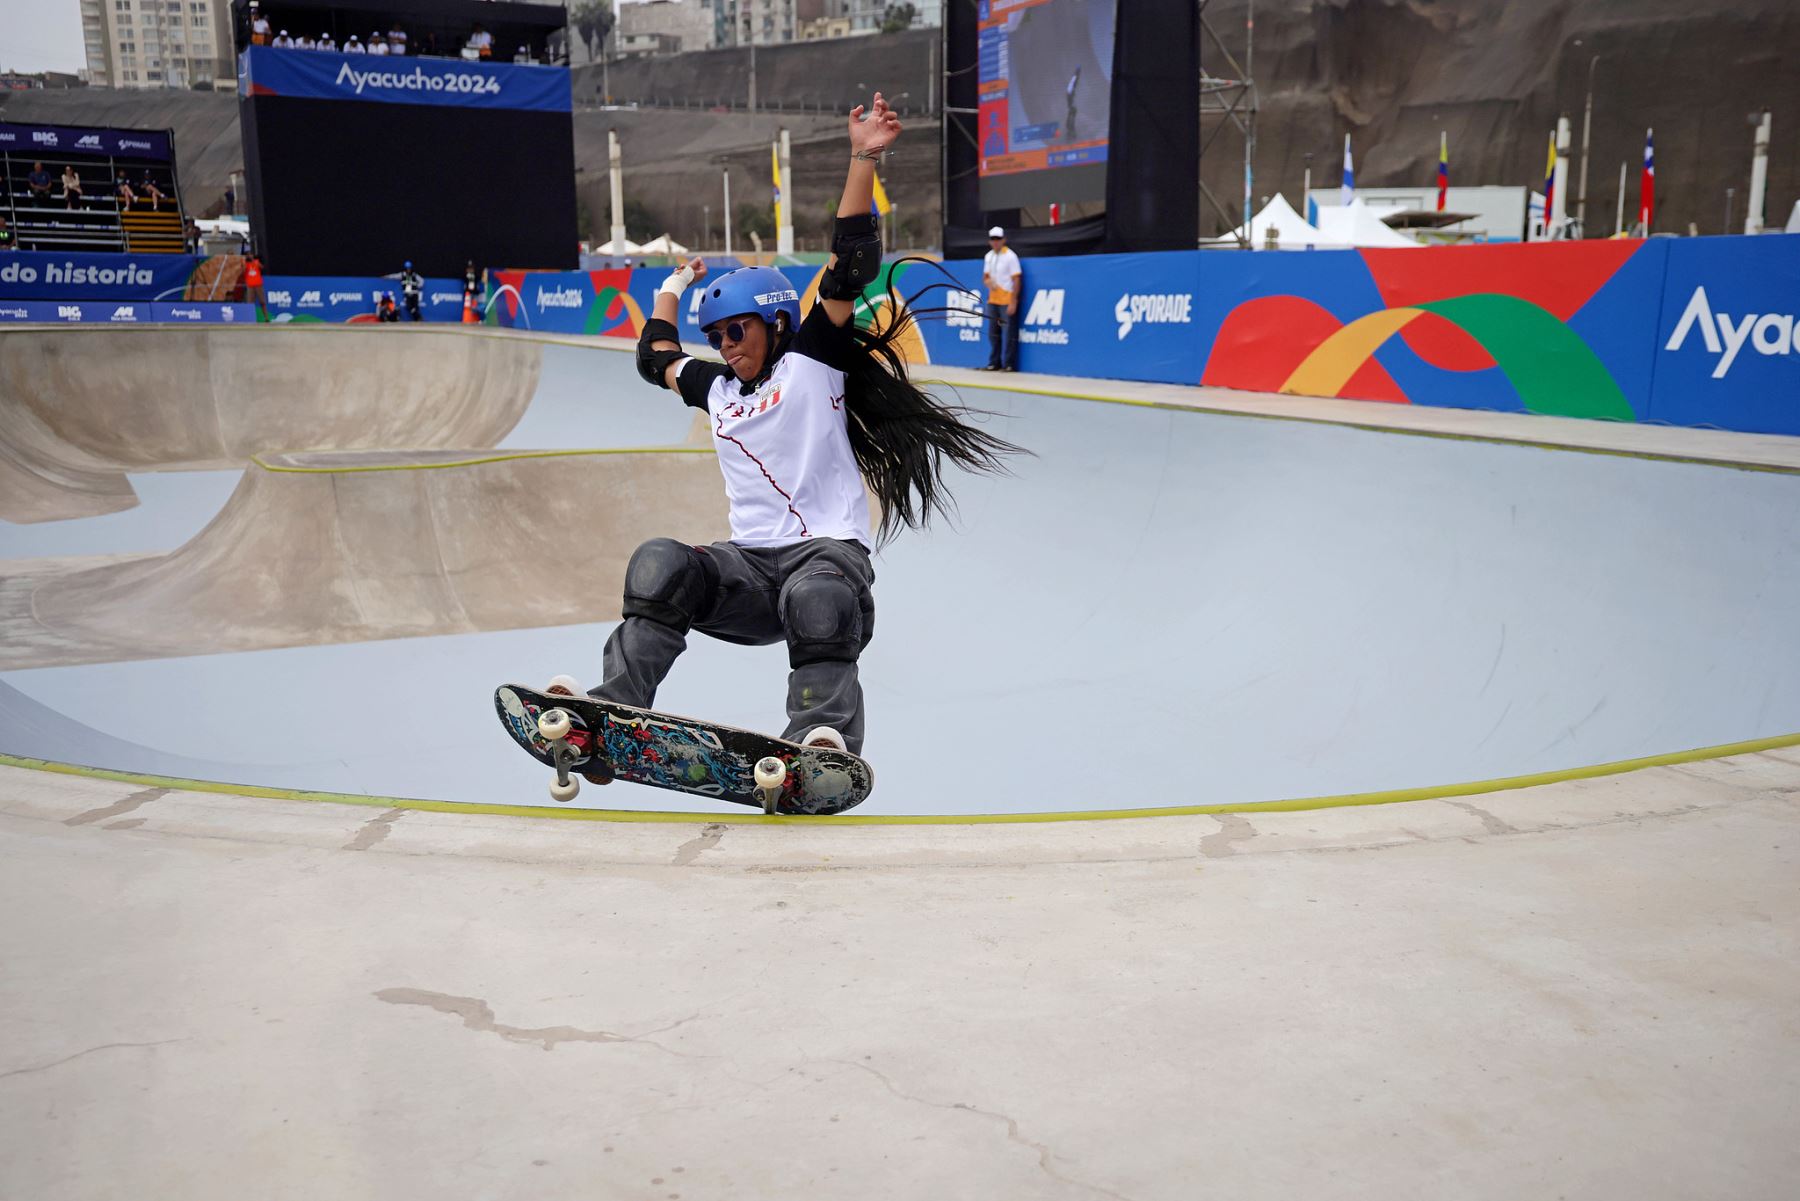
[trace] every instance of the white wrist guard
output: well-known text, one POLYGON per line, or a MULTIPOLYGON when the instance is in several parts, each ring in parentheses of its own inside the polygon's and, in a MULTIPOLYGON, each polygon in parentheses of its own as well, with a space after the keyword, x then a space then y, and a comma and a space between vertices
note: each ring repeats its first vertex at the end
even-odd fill
POLYGON ((692 284, 695 278, 695 273, 690 265, 685 265, 665 279, 658 289, 658 293, 668 293, 678 298, 685 292, 686 288, 692 284))

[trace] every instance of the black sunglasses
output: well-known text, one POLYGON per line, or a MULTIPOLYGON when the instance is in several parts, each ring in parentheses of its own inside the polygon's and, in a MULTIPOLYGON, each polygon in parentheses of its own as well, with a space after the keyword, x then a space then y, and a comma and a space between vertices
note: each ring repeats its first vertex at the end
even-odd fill
POLYGON ((742 321, 731 321, 724 328, 722 333, 716 329, 708 329, 705 333, 708 343, 715 349, 721 348, 726 337, 735 343, 742 343, 746 333, 746 327, 742 321))

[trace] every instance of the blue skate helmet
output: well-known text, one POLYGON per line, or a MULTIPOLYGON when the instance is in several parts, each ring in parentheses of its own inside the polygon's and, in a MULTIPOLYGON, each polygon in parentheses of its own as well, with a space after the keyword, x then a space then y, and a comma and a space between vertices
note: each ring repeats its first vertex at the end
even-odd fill
POLYGON ((785 274, 772 267, 746 267, 727 272, 715 280, 704 281, 704 292, 698 309, 697 322, 703 330, 718 321, 743 314, 757 314, 771 327, 771 343, 773 348, 775 319, 778 313, 787 313, 787 331, 791 334, 800 324, 799 293, 785 274))

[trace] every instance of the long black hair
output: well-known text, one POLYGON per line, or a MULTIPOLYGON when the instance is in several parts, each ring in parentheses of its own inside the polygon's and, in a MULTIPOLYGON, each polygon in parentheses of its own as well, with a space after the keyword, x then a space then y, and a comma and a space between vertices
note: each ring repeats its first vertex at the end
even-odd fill
POLYGON ((877 542, 885 545, 904 527, 923 529, 934 512, 950 519, 956 508, 944 477, 947 464, 971 471, 1005 473, 1007 456, 1030 452, 971 424, 967 419, 987 415, 977 410, 946 403, 912 383, 897 342, 921 315, 961 313, 961 308, 916 308, 917 299, 939 286, 964 291, 956 282, 934 283, 903 300, 896 288, 897 269, 906 262, 928 263, 942 273, 942 267, 927 258, 905 258, 892 263, 886 282, 886 305, 874 311, 874 320, 864 329, 853 320, 849 327, 862 351, 853 370, 846 373, 845 396, 849 440, 861 473, 882 507, 877 542))

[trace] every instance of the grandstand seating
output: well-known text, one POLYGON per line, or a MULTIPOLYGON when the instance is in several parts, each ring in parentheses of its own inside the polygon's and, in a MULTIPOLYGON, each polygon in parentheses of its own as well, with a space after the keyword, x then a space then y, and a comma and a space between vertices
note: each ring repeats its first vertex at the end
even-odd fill
POLYGON ((0 153, 0 209, 22 250, 151 253, 183 253, 185 249, 185 217, 172 164, 93 155, 31 156, 0 153), (114 182, 121 171, 135 186, 146 174, 165 195, 158 209, 142 197, 127 208, 114 182), (53 181, 48 198, 31 194, 27 179, 35 162, 41 162, 53 181), (82 193, 71 207, 64 195, 61 180, 63 169, 72 165, 82 182, 82 193))

